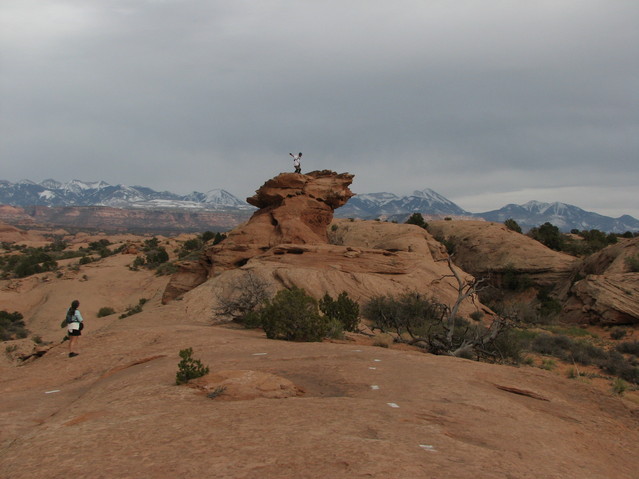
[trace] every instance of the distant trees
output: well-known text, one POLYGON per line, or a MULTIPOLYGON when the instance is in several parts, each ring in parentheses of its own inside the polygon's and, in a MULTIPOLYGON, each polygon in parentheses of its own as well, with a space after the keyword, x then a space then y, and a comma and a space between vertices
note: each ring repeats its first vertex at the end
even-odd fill
POLYGON ((505 221, 504 220, 504 225, 510 230, 514 231, 518 233, 522 233, 522 229, 521 228, 515 220, 511 218, 510 218, 505 221))
POLYGON ((548 222, 547 222, 542 225, 531 229, 528 234, 530 237, 540 242, 551 249, 558 251, 562 251, 565 242, 564 240, 564 236, 557 227, 548 222))
POLYGON ((417 212, 415 212, 409 217, 405 223, 406 224, 411 224, 416 225, 424 229, 427 229, 428 225, 425 221, 421 213, 417 212))

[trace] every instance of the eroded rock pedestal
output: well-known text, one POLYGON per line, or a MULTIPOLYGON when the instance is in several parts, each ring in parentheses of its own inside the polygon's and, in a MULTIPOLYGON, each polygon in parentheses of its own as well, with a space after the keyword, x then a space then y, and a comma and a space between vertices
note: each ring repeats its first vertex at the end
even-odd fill
MULTIPOLYGON (((333 220, 333 211, 347 202, 353 195, 349 188, 354 175, 323 171, 306 174, 284 173, 266 182, 248 202, 260 208, 247 223, 233 230, 222 243, 208 248, 199 262, 186 265, 173 277, 164 294, 163 302, 182 296, 190 314, 214 318, 216 299, 234 294, 248 274, 269 285, 274 290, 298 286, 317 299, 327 293, 335 297, 345 290, 353 300, 361 302, 378 295, 397 295, 414 290, 448 304, 454 303, 457 290, 451 279, 445 259, 446 251, 425 229, 412 225, 367 221, 333 220)), ((462 314, 467 314, 483 306, 469 303, 462 308, 462 314)), ((471 278, 462 271, 463 276, 471 278)))

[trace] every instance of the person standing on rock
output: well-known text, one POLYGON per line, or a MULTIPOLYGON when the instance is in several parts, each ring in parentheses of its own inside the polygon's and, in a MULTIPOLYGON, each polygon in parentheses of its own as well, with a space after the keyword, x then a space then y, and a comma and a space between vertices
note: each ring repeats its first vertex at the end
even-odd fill
POLYGON ((69 338, 69 352, 68 357, 73 357, 78 355, 77 348, 79 338, 81 335, 81 330, 84 328, 82 315, 78 309, 80 302, 77 300, 73 300, 67 312, 66 318, 67 322, 67 330, 69 338))
POLYGON ((291 153, 288 154, 293 158, 293 162, 295 170, 295 173, 301 173, 301 163, 300 161, 302 156, 302 152, 301 152, 296 156, 291 153))

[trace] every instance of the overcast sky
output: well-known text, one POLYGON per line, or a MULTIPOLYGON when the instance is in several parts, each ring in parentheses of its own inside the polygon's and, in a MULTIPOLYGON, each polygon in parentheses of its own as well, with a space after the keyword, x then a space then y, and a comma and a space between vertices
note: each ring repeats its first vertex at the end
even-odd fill
POLYGON ((430 187, 469 211, 480 212, 530 200, 565 202, 606 215, 639 214, 639 0, 302 0, 0 0, 0 180, 104 180, 112 184, 141 185, 182 194, 222 187, 242 199, 250 195, 270 177, 293 168, 288 152, 303 152, 302 170, 328 169, 355 174, 352 190, 357 193, 389 191, 400 195, 430 187))

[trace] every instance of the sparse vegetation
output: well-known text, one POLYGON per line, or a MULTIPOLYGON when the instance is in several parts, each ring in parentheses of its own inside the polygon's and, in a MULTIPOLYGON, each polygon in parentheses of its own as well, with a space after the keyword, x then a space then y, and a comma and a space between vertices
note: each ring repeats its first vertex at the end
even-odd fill
POLYGON ((221 395, 226 391, 227 387, 225 386, 219 386, 214 389, 214 390, 207 394, 207 398, 211 399, 215 399, 221 395))
POLYGON ((623 379, 619 378, 615 378, 612 382, 612 393, 618 396, 623 396, 627 389, 628 389, 628 385, 623 379))
POLYGON ((619 340, 623 338, 627 335, 627 330, 622 328, 614 328, 610 333, 610 337, 615 340, 619 340))
POLYGON ((261 320, 257 312, 271 295, 269 284, 251 271, 249 271, 237 278, 229 285, 228 294, 222 296, 218 298, 218 307, 216 311, 217 314, 228 317, 235 321, 240 323, 249 328, 261 327, 261 320))
POLYGON ((364 314, 372 323, 372 327, 386 333, 392 333, 397 341, 419 346, 434 354, 445 354, 468 358, 518 362, 520 358, 519 338, 514 334, 507 332, 512 326, 507 318, 496 318, 488 327, 478 322, 471 323, 458 315, 458 310, 462 302, 474 295, 479 282, 468 282, 462 279, 448 259, 450 269, 458 284, 458 298, 451 307, 416 293, 408 293, 396 298, 391 296, 378 296, 371 299, 364 307, 364 314))
POLYGON ((328 318, 320 315, 317 301, 300 288, 280 290, 272 300, 267 300, 263 308, 260 312, 260 321, 268 339, 281 339, 295 341, 320 341, 328 334, 330 326, 328 318))
POLYGON ((416 225, 424 229, 427 229, 428 225, 425 221, 421 213, 417 212, 415 212, 406 220, 405 224, 411 224, 416 225))
POLYGON ((136 306, 129 306, 124 313, 123 313, 119 316, 119 320, 133 315, 142 312, 143 308, 143 306, 147 301, 147 299, 143 298, 141 298, 136 306))
POLYGON ((632 355, 639 357, 639 343, 638 339, 633 341, 629 341, 618 344, 615 349, 619 352, 623 354, 627 354, 632 355))
POLYGON ((335 301, 327 292, 319 303, 319 307, 322 313, 330 319, 338 321, 341 325, 344 331, 356 331, 359 321, 359 305, 348 297, 348 293, 344 291, 338 297, 335 301))
POLYGON ((639 254, 635 255, 626 257, 625 262, 628 268, 629 272, 639 272, 639 254))
POLYGON ((181 360, 178 364, 178 371, 176 374, 176 385, 184 384, 188 382, 189 380, 204 376, 209 373, 209 367, 203 365, 201 361, 192 357, 193 351, 192 347, 186 349, 180 350, 179 355, 181 360))
POLYGON ((18 312, 9 313, 9 312, 2 310, 0 313, 0 341, 5 341, 9 340, 26 338, 30 332, 26 328, 22 314, 18 312))
POLYGON ((111 315, 115 313, 115 311, 113 308, 109 307, 104 307, 100 308, 97 314, 98 319, 99 318, 111 315))
POLYGON ((518 223, 514 220, 514 219, 510 218, 505 221, 504 220, 504 225, 510 230, 514 231, 518 233, 522 233, 522 230, 518 223))

